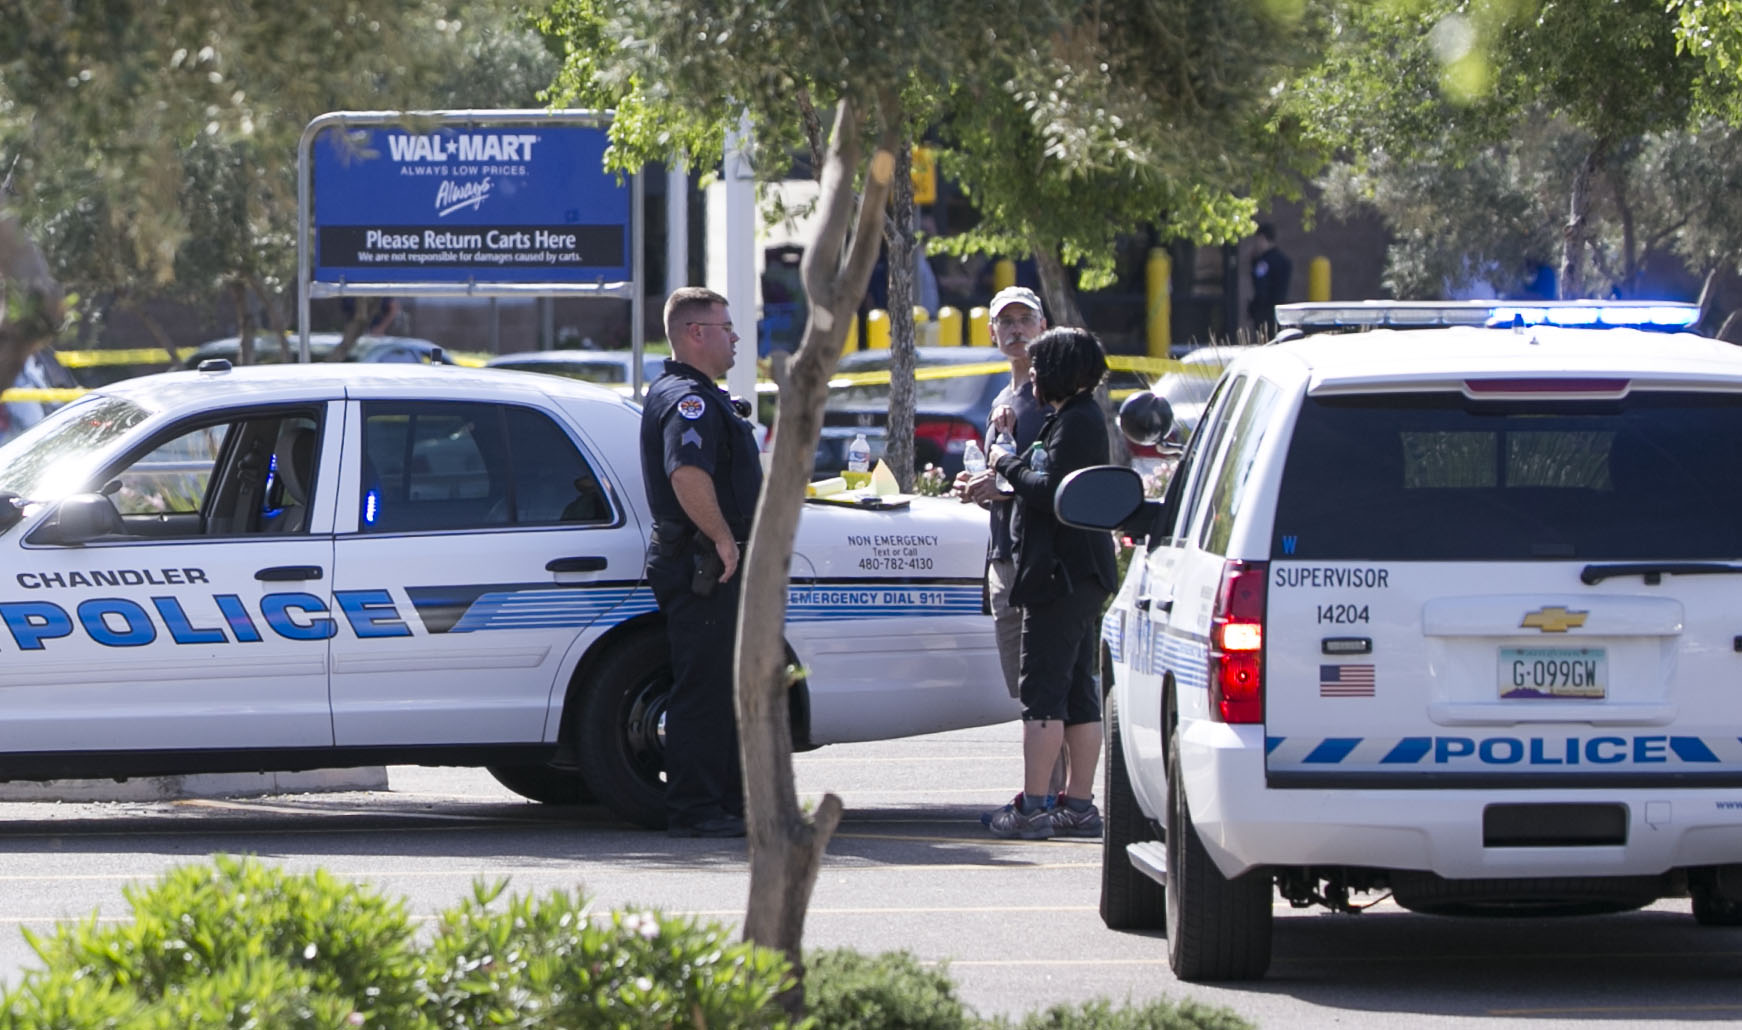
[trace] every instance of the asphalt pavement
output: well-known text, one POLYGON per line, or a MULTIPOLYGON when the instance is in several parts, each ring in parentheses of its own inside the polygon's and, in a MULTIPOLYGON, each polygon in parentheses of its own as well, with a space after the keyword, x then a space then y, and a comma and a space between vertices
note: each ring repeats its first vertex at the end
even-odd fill
MULTIPOLYGON (((999 841, 985 834, 977 815, 1014 794, 1021 769, 1015 723, 908 740, 827 748, 795 757, 798 788, 807 800, 834 791, 847 806, 814 890, 806 931, 807 947, 851 946, 867 952, 903 950, 948 969, 963 999, 982 1015, 1015 1015, 1055 1003, 1186 998, 1227 1006, 1260 1026, 1389 1029, 1400 1027, 1587 1029, 1593 1019, 1632 1028, 1742 1019, 1742 931, 1697 928, 1684 901, 1664 902, 1643 913, 1550 920, 1454 920, 1417 916, 1383 901, 1358 917, 1280 909, 1270 977, 1248 985, 1182 985, 1168 971, 1161 934, 1108 931, 1096 915, 1101 844, 1095 840, 999 841)), ((35 959, 16 928, 45 929, 61 918, 124 918, 123 887, 216 852, 251 854, 294 869, 321 867, 405 898, 413 917, 425 921, 465 896, 474 881, 504 878, 521 894, 582 888, 599 908, 654 907, 740 924, 749 878, 743 841, 674 840, 617 823, 598 806, 558 808, 525 803, 477 770, 392 767, 390 789, 235 799, 92 803, 0 802, 0 974, 9 982, 35 959)))

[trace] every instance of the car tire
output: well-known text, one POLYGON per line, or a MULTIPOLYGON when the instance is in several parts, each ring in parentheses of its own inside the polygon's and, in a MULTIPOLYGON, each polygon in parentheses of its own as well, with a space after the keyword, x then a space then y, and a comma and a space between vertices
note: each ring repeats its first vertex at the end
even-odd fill
POLYGON ((1104 705, 1106 747, 1103 797, 1105 802, 1100 895, 1100 912, 1104 925, 1111 929, 1128 930, 1158 929, 1165 924, 1165 887, 1138 870, 1128 858, 1127 845, 1158 839, 1148 820, 1138 806, 1125 764, 1121 734, 1113 699, 1109 695, 1104 705))
POLYGON ((1177 726, 1169 742, 1168 776, 1167 875, 1165 893, 1165 916, 1170 966, 1178 978, 1188 981, 1244 980, 1260 978, 1266 972, 1270 959, 1273 918, 1273 880, 1267 869, 1254 869, 1232 880, 1224 877, 1206 852, 1192 822, 1182 783, 1177 726))
POLYGON ((672 682, 669 648, 663 632, 640 632, 621 641, 605 655, 581 691, 573 732, 582 776, 592 795, 623 820, 651 829, 663 829, 666 823, 662 721, 672 682))
POLYGON ((574 769, 561 769, 545 764, 488 766, 487 770, 502 786, 532 801, 553 805, 573 805, 590 803, 595 799, 580 772, 574 769))
POLYGON ((1742 926, 1742 904, 1729 900, 1712 888, 1696 886, 1691 891, 1693 917, 1700 926, 1731 927, 1742 926))

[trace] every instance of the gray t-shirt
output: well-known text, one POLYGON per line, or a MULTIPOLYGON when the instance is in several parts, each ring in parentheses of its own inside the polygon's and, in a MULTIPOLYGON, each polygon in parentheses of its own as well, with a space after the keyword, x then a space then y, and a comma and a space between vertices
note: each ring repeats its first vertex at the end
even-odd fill
MULTIPOLYGON (((1016 424, 1013 434, 1017 454, 1025 453, 1038 436, 1046 416, 1046 408, 1035 399, 1032 382, 1025 379, 1019 383, 1012 382, 997 395, 992 406, 992 413, 1007 405, 1016 411, 1016 424)), ((1010 526, 1015 501, 1000 501, 991 503, 988 557, 992 560, 1011 560, 1013 556, 1013 542, 1010 526)), ((986 436, 986 448, 989 453, 994 434, 989 425, 986 436)))

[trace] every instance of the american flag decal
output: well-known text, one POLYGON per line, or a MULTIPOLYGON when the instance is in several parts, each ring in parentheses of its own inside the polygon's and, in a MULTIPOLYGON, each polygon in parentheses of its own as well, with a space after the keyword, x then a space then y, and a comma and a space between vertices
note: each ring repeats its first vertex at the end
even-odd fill
POLYGON ((1373 697, 1375 693, 1375 667, 1370 664, 1360 665, 1320 665, 1319 693, 1321 697, 1373 697))

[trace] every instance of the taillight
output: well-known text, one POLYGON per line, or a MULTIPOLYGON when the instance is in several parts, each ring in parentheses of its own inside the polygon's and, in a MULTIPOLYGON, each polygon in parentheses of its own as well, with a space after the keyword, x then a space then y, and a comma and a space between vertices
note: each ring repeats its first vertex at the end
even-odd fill
POLYGON ((929 440, 937 446, 941 454, 962 454, 968 440, 980 441, 982 429, 971 423, 956 419, 922 419, 916 421, 915 438, 929 440))
POLYGON ((1263 722, 1263 630, 1268 562, 1226 561, 1211 623, 1209 669, 1212 717, 1231 724, 1250 724, 1263 722))

